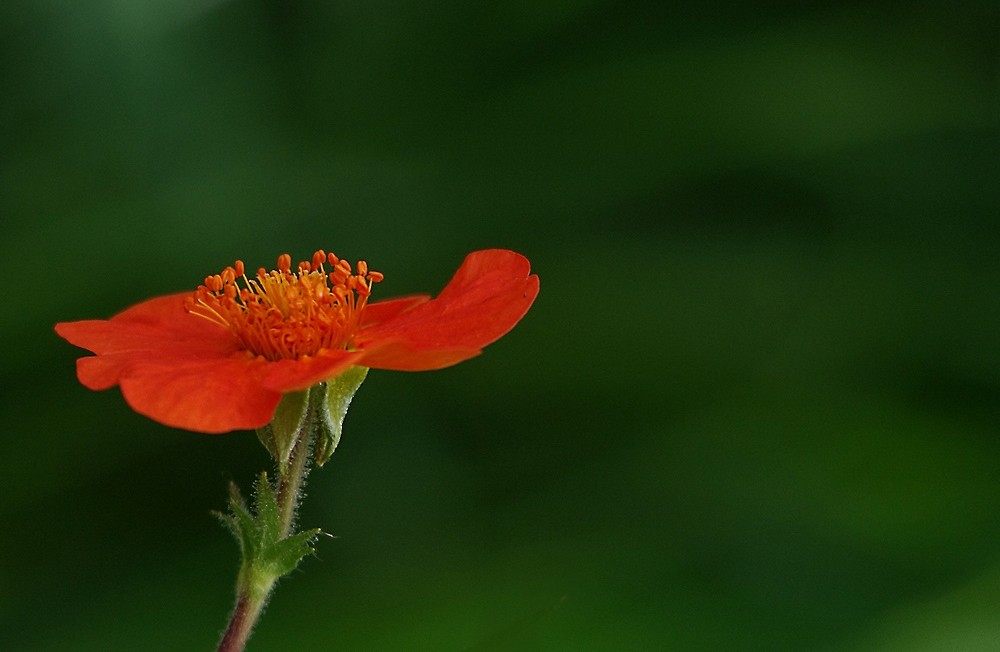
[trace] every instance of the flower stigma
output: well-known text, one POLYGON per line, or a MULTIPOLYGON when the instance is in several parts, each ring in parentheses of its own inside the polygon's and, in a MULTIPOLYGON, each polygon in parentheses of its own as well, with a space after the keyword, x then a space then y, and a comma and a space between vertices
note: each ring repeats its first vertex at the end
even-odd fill
POLYGON ((290 255, 283 254, 277 258, 277 269, 269 271, 259 267, 255 279, 247 278, 243 261, 239 260, 218 274, 208 276, 185 304, 188 312, 225 328, 234 336, 244 350, 272 361, 312 356, 325 349, 350 349, 373 286, 384 278, 381 273, 369 270, 366 261, 358 261, 355 269, 347 261, 320 250, 314 253, 311 260, 298 263, 296 271, 292 272, 290 255))

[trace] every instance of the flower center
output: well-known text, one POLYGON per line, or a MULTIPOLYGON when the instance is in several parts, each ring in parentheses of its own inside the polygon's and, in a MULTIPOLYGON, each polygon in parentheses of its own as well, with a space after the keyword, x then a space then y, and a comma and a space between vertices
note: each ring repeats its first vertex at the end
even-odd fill
POLYGON ((320 250, 313 254, 311 261, 300 262, 295 272, 291 271, 291 257, 286 253, 278 257, 276 270, 259 269, 255 279, 248 279, 242 261, 238 260, 219 274, 207 277, 186 303, 187 312, 228 329, 245 350, 270 360, 293 359, 315 354, 324 349, 349 349, 373 285, 383 279, 382 273, 369 270, 366 261, 358 261, 355 272, 349 262, 320 250))

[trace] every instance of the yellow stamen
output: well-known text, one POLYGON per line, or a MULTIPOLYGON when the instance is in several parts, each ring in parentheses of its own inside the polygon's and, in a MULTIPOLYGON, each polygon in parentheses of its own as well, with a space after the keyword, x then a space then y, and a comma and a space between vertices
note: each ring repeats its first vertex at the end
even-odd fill
POLYGON ((373 284, 383 280, 383 274, 369 270, 366 261, 358 261, 356 274, 348 262, 320 249, 313 254, 311 261, 300 262, 293 273, 290 254, 279 255, 275 271, 259 269, 254 279, 247 279, 244 263, 239 260, 219 273, 206 278, 186 304, 188 312, 227 329, 245 350, 270 360, 293 359, 317 354, 323 349, 350 349, 373 284), (326 272, 327 263, 333 269, 326 272))

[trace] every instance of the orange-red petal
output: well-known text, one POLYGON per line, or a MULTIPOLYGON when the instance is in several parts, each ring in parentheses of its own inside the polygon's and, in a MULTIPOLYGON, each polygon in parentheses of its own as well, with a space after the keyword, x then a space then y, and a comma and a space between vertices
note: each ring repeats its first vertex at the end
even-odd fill
POLYGON ((376 347, 365 351, 360 364, 373 368, 400 371, 425 371, 445 368, 481 354, 481 349, 463 348, 447 348, 437 347, 422 349, 415 347, 412 343, 405 340, 382 342, 376 347))
POLYGON ((270 422, 282 393, 262 387, 259 376, 267 362, 248 359, 240 354, 229 358, 209 359, 179 359, 138 362, 125 368, 121 374, 119 382, 123 396, 133 409, 165 425, 211 434, 260 427, 270 422))
POLYGON ((368 303, 362 315, 362 327, 368 326, 387 321, 397 317, 406 311, 430 300, 430 295, 414 295, 412 296, 404 297, 368 303))
POLYGON ((512 329, 528 310, 538 293, 539 283, 537 275, 530 274, 530 264, 524 256, 511 251, 494 249, 470 253, 452 279, 436 299, 412 307, 389 319, 361 329, 355 340, 361 349, 375 348, 381 343, 382 351, 373 350, 364 360, 365 366, 408 371, 441 368, 468 358, 512 329))
POLYGON ((136 305, 107 320, 90 320, 57 323, 55 327, 57 334, 76 346, 87 349, 98 355, 127 352, 146 351, 162 353, 177 350, 188 352, 199 351, 205 352, 221 350, 232 351, 236 348, 232 337, 223 329, 201 319, 193 319, 184 308, 184 301, 191 293, 183 293, 154 298, 136 305))
POLYGON ((77 376, 82 385, 96 391, 108 389, 118 384, 122 372, 126 366, 135 360, 135 356, 131 353, 121 353, 82 357, 77 359, 77 376))
POLYGON ((168 360, 205 359, 227 357, 237 350, 232 339, 225 331, 202 320, 192 318, 183 308, 186 293, 158 297, 136 305, 108 320, 89 320, 59 323, 55 327, 57 334, 76 346, 90 350, 98 355, 77 359, 77 376, 83 385, 94 390, 106 389, 118 384, 122 373, 136 363, 154 360, 168 360))

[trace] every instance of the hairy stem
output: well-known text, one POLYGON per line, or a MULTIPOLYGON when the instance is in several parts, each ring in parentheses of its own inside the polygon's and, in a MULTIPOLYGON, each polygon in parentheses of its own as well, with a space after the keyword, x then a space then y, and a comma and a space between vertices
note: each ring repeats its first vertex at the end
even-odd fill
MULTIPOLYGON (((310 469, 310 459, 317 428, 316 400, 322 400, 322 389, 318 387, 310 390, 309 407, 299 429, 284 474, 279 463, 276 495, 280 524, 280 538, 284 539, 291 534, 303 484, 310 469)), ((218 652, 242 652, 279 576, 267 573, 247 564, 245 559, 237 583, 236 603, 227 628, 219 645, 218 652)))
POLYGON ((263 607, 264 601, 256 601, 252 604, 248 595, 244 594, 239 596, 228 627, 218 648, 218 652, 242 652, 258 617, 263 607))
POLYGON ((286 474, 279 474, 277 493, 281 526, 281 538, 288 537, 294 522, 303 483, 310 469, 311 450, 315 433, 315 415, 310 405, 299 436, 292 450, 286 474))

